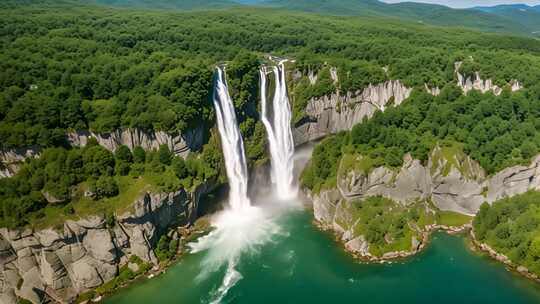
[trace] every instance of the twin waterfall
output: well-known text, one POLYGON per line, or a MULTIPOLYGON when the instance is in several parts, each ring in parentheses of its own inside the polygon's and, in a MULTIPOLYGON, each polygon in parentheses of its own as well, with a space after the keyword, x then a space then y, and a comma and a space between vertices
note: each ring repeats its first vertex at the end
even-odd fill
POLYGON ((247 165, 244 150, 243 140, 237 123, 233 101, 229 94, 227 83, 225 77, 225 73, 222 67, 218 67, 217 72, 217 77, 213 99, 214 105, 216 111, 217 121, 225 161, 226 171, 228 177, 230 189, 229 198, 230 207, 235 211, 243 211, 250 206, 250 202, 247 196, 248 180, 247 165))
POLYGON ((270 108, 274 113, 268 113, 267 97, 266 93, 267 87, 266 68, 264 67, 260 70, 261 88, 261 93, 262 121, 267 131, 271 158, 271 169, 272 179, 279 199, 290 199, 296 197, 296 191, 293 185, 293 165, 294 143, 291 128, 291 110, 287 93, 284 64, 281 61, 278 66, 273 67, 273 71, 275 78, 275 91, 272 104, 270 108))
MULTIPOLYGON (((229 207, 219 214, 212 220, 212 224, 216 229, 190 244, 192 254, 208 250, 207 256, 201 262, 201 272, 196 279, 201 280, 207 278, 209 274, 221 270, 223 265, 227 265, 221 286, 211 294, 211 304, 220 303, 232 287, 243 277, 236 268, 243 253, 272 240, 273 236, 280 233, 280 228, 265 210, 263 205, 252 207, 247 194, 248 186, 248 173, 243 141, 239 128, 232 99, 229 94, 224 67, 217 67, 213 99, 221 142, 230 189, 229 194, 229 207)), ((270 147, 272 167, 272 179, 275 185, 274 189, 277 193, 280 201, 286 198, 294 198, 293 181, 293 166, 292 159, 294 148, 290 127, 291 113, 286 91, 284 67, 282 61, 274 70, 276 82, 276 88, 271 110, 271 116, 266 103, 266 69, 261 69, 261 87, 262 119, 267 130, 270 147)))
MULTIPOLYGON (((275 91, 272 104, 267 104, 267 71, 266 66, 260 69, 262 121, 267 131, 271 161, 271 173, 275 191, 279 199, 293 199, 296 195, 296 190, 293 184, 293 163, 294 145, 291 127, 291 110, 287 93, 284 62, 282 61, 272 69, 275 77, 275 91)), ((229 94, 224 68, 217 67, 217 76, 213 100, 216 111, 217 120, 230 188, 229 203, 232 210, 244 210, 250 206, 250 201, 247 196, 248 174, 243 142, 238 126, 233 102, 229 94)))

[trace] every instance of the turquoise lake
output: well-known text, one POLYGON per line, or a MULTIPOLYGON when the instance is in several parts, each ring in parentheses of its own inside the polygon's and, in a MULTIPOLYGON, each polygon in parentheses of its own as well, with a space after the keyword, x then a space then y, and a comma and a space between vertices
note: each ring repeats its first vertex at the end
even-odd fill
MULTIPOLYGON (((363 264, 353 259, 334 240, 332 235, 321 231, 313 225, 311 211, 305 210, 296 210, 285 213, 274 219, 281 232, 272 236, 271 240, 245 251, 239 258, 236 268, 241 277, 219 302, 224 303, 404 303, 454 304, 459 303, 540 303, 540 285, 507 271, 503 265, 473 252, 468 248, 466 238, 439 233, 434 234, 431 244, 421 254, 406 260, 389 264, 363 264)), ((135 284, 106 299, 105 303, 126 304, 169 303, 210 303, 214 302, 227 270, 226 264, 205 278, 199 278, 203 262, 208 252, 203 251, 195 254, 188 254, 177 264, 158 277, 135 284)))

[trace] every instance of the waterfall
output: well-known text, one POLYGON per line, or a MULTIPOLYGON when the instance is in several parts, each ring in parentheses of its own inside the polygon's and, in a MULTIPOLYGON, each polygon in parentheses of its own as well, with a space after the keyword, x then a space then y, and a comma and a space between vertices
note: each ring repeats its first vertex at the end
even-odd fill
POLYGON ((244 150, 243 140, 238 127, 235 112, 234 105, 229 93, 224 71, 222 67, 217 67, 217 77, 213 99, 215 109, 217 118, 217 123, 221 140, 222 148, 225 161, 226 171, 228 178, 230 187, 229 200, 230 207, 235 211, 243 211, 250 206, 250 202, 247 196, 248 179, 247 168, 244 150))
POLYGON ((271 109, 273 113, 268 113, 267 96, 267 80, 266 76, 267 72, 265 67, 261 68, 261 91, 262 121, 267 131, 271 157, 271 168, 272 180, 279 198, 284 199, 289 199, 296 196, 296 190, 293 184, 293 166, 294 144, 291 127, 291 110, 288 97, 285 76, 285 72, 284 61, 281 61, 277 66, 273 67, 273 71, 275 78, 275 90, 271 109))

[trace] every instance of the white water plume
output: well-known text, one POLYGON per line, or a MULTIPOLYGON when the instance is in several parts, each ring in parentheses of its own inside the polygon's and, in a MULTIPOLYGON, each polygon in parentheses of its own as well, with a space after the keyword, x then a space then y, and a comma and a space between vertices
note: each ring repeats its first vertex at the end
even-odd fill
POLYGON ((271 157, 271 169, 272 181, 275 186, 276 195, 281 199, 290 199, 296 197, 297 190, 293 183, 293 168, 294 142, 291 127, 291 109, 287 93, 284 61, 280 61, 278 65, 273 67, 273 71, 275 78, 275 90, 271 107, 272 113, 269 113, 267 102, 267 72, 265 67, 261 68, 260 74, 261 82, 261 93, 262 121, 267 131, 271 157))
POLYGON ((280 227, 276 224, 272 215, 268 213, 264 213, 262 208, 251 207, 239 212, 232 210, 227 210, 217 215, 213 221, 214 230, 206 236, 200 238, 195 242, 189 244, 192 253, 196 253, 205 251, 206 255, 201 263, 201 271, 196 279, 200 281, 207 279, 210 275, 219 271, 226 265, 225 272, 221 285, 216 291, 211 294, 212 299, 208 303, 220 303, 234 285, 242 279, 242 275, 236 268, 242 255, 247 254, 253 255, 258 253, 259 249, 262 245, 272 241, 273 237, 281 233, 280 227))

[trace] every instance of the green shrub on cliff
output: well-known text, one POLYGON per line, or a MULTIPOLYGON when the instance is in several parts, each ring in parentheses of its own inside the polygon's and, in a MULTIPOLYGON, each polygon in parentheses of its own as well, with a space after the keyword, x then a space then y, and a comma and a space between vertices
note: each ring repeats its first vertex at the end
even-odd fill
POLYGON ((178 240, 174 240, 170 238, 166 235, 162 235, 159 241, 155 250, 156 255, 160 261, 161 262, 165 262, 171 259, 176 255, 178 248, 179 243, 178 240))
POLYGON ((353 230, 355 236, 363 235, 365 239, 369 244, 369 252, 373 255, 379 257, 388 252, 403 251, 409 251, 413 249, 413 237, 420 241, 422 240, 422 234, 426 229, 425 225, 434 224, 436 219, 432 213, 433 211, 427 202, 419 202, 406 206, 382 197, 369 197, 360 201, 351 202, 352 207, 351 214, 353 218, 352 222, 354 223, 353 230))
POLYGON ((314 149, 310 163, 302 173, 301 178, 302 185, 316 192, 320 192, 320 189, 335 186, 336 180, 336 176, 340 158, 342 154, 342 142, 346 140, 345 134, 338 134, 340 135, 333 136, 326 139, 314 149))

